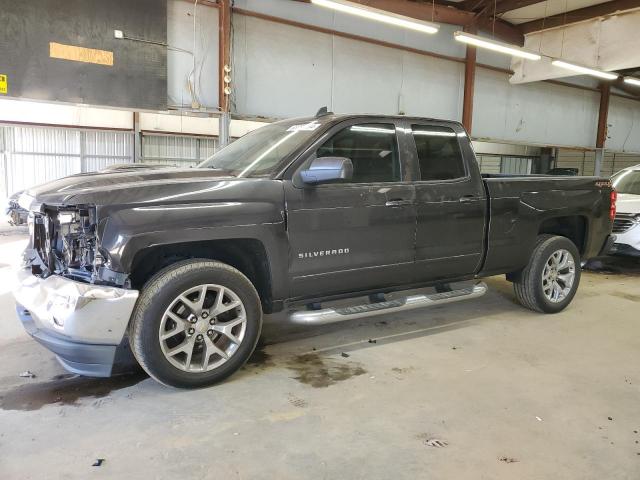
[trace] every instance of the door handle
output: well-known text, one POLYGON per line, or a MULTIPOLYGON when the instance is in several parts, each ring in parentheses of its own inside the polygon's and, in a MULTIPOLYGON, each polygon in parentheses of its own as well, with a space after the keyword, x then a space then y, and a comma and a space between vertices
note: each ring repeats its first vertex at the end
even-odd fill
POLYGON ((384 205, 390 207, 401 206, 410 205, 414 202, 412 200, 402 199, 394 199, 387 201, 384 205))
POLYGON ((478 197, 472 195, 468 195, 466 196, 460 197, 459 200, 460 203, 468 203, 473 201, 478 200, 478 197))

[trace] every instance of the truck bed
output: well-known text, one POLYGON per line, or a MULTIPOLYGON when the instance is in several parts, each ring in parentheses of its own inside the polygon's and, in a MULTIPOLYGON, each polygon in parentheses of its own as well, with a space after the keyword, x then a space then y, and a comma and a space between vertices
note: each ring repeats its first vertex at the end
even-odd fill
POLYGON ((492 175, 482 175, 489 204, 489 217, 486 243, 487 251, 482 274, 502 273, 511 265, 526 265, 537 235, 547 231, 557 233, 559 226, 577 226, 577 230, 582 233, 573 239, 583 256, 592 257, 599 253, 608 234, 611 230, 612 221, 609 216, 611 183, 607 177, 582 177, 535 175, 492 175))

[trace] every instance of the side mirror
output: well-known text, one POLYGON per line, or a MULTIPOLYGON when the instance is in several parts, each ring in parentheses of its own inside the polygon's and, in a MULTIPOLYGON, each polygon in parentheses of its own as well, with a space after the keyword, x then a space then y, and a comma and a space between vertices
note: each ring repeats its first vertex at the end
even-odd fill
POLYGON ((321 157, 313 160, 309 168, 300 172, 300 176, 304 184, 313 185, 351 180, 353 173, 353 165, 350 159, 343 157, 321 157))

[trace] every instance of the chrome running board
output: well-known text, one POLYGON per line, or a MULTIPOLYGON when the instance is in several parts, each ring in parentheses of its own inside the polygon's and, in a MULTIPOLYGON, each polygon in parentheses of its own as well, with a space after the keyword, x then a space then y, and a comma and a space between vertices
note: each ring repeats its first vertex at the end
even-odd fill
POLYGON ((330 308, 318 310, 305 310, 293 312, 289 317, 291 322, 304 325, 321 325, 382 314, 399 312, 419 308, 430 307, 480 297, 488 291, 485 282, 480 282, 471 287, 439 293, 414 295, 388 301, 376 303, 371 303, 339 308, 330 308))

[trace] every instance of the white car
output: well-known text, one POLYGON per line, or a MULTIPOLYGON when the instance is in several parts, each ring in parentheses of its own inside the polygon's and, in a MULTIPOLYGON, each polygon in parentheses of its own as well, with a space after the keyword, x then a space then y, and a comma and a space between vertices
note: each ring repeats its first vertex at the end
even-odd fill
POLYGON ((617 199, 617 212, 614 223, 613 232, 617 237, 610 253, 624 255, 636 256, 640 257, 640 164, 620 171, 612 177, 613 185, 618 194, 617 199))

